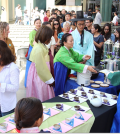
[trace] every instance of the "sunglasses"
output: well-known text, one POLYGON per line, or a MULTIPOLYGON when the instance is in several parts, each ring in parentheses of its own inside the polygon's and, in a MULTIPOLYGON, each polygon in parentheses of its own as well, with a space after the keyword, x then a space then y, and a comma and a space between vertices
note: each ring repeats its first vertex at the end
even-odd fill
POLYGON ((54 25, 59 25, 59 23, 54 23, 54 25))

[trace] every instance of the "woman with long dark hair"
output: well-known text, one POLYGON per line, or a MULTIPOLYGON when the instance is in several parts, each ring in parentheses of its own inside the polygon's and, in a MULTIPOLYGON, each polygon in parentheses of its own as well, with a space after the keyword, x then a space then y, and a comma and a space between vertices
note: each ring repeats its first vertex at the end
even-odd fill
POLYGON ((16 95, 17 90, 18 92, 19 86, 19 70, 18 66, 14 63, 15 61, 15 57, 12 53, 12 52, 8 47, 6 43, 4 41, 0 40, 0 105, 1 103, 0 108, 0 110, 1 116, 5 116, 9 114, 13 113, 16 106, 17 100, 16 95))
POLYGON ((118 29, 117 27, 115 34, 114 32, 115 37, 115 41, 120 43, 120 27, 118 29))
POLYGON ((101 34, 103 35, 104 39, 105 42, 107 40, 110 39, 114 42, 115 42, 115 35, 111 33, 111 24, 107 23, 106 23, 103 28, 101 34))
POLYGON ((58 41, 58 34, 62 32, 62 27, 61 29, 60 23, 58 19, 55 19, 53 22, 52 28, 53 30, 53 35, 57 44, 58 41))
POLYGON ((96 49, 95 54, 95 61, 94 59, 95 63, 95 66, 98 66, 100 62, 101 58, 102 48, 104 41, 104 39, 102 35, 101 34, 101 28, 98 24, 94 24, 92 27, 91 31, 93 35, 94 39, 94 44, 96 49))

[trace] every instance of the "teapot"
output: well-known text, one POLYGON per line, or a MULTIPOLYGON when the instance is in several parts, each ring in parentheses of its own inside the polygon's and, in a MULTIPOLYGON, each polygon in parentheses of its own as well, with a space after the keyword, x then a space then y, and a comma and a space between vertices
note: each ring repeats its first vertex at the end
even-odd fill
POLYGON ((97 95, 93 95, 91 99, 90 98, 90 103, 95 107, 100 107, 102 105, 102 101, 101 96, 97 95))

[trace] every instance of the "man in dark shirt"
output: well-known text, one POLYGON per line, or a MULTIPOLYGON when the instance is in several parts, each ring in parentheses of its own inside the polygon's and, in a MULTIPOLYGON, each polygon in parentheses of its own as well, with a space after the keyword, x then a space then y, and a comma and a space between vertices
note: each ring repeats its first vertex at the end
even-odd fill
POLYGON ((92 17, 90 20, 86 20, 85 22, 86 26, 84 29, 89 32, 91 33, 91 32, 93 21, 92 17))
MULTIPOLYGON (((67 12, 65 15, 65 21, 69 21, 71 18, 71 13, 67 12)), ((62 29, 63 27, 64 21, 61 25, 62 29)))

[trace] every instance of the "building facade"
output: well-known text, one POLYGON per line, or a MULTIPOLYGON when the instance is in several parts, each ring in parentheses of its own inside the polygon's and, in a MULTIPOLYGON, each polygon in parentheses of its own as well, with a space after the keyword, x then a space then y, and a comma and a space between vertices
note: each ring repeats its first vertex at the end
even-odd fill
POLYGON ((1 21, 8 21, 6 22, 13 21, 15 18, 15 8, 19 3, 21 6, 22 11, 24 14, 24 10, 26 10, 31 11, 33 8, 38 7, 39 10, 43 9, 44 10, 45 10, 52 6, 57 5, 78 6, 82 6, 82 10, 84 11, 88 11, 89 8, 92 8, 93 11, 95 9, 95 5, 100 5, 100 10, 102 17, 103 21, 111 21, 112 5, 112 3, 119 12, 120 10, 120 0, 0 0, 0 6, 4 7, 5 8, 4 12, 3 10, 0 10, 0 16, 1 21))

